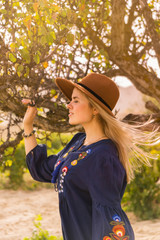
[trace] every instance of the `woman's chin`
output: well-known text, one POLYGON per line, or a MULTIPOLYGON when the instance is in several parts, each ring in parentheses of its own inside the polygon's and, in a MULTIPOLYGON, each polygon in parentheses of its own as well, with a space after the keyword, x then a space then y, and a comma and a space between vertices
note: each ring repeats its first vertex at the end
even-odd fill
POLYGON ((69 124, 72 125, 78 125, 80 123, 75 121, 74 121, 70 119, 69 120, 69 124))
POLYGON ((69 122, 70 125, 77 125, 77 123, 69 122))

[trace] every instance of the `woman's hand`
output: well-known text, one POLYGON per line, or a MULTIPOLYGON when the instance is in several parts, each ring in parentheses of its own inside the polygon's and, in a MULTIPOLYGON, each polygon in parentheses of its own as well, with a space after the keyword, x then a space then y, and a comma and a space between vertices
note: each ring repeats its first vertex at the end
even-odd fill
POLYGON ((32 127, 33 125, 33 123, 37 113, 37 110, 35 106, 32 106, 28 104, 30 104, 34 103, 29 99, 23 99, 22 102, 24 105, 28 105, 25 115, 23 121, 24 129, 25 127, 29 128, 27 127, 32 127))

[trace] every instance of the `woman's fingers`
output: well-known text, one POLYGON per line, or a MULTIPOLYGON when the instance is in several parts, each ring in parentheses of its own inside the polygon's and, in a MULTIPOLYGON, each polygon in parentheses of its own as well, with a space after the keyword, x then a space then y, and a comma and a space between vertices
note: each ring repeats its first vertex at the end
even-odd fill
POLYGON ((26 105, 26 104, 30 103, 31 100, 29 99, 22 99, 22 103, 26 105))
POLYGON ((34 107, 35 106, 35 102, 33 100, 29 99, 22 99, 22 103, 29 106, 34 107))

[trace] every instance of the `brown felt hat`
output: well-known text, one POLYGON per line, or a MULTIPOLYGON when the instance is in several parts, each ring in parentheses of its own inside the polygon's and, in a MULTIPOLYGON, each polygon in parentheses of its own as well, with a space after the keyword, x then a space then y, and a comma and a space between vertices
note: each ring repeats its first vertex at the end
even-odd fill
POLYGON ((104 75, 95 73, 90 73, 79 81, 80 82, 74 83, 73 81, 61 78, 60 77, 56 78, 56 84, 66 97, 70 100, 72 99, 72 92, 75 87, 82 91, 84 93, 92 99, 97 103, 111 115, 114 116, 113 112, 112 111, 116 104, 118 100, 119 96, 119 90, 115 82, 108 77, 104 75))

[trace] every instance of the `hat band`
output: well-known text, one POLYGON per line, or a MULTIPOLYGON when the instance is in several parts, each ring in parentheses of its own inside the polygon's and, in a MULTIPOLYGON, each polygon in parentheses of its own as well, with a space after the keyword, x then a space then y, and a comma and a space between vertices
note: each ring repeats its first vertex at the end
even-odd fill
POLYGON ((83 87, 87 90, 97 98, 106 106, 112 111, 111 107, 97 94, 92 90, 83 84, 81 83, 77 83, 77 84, 82 86, 83 87))

